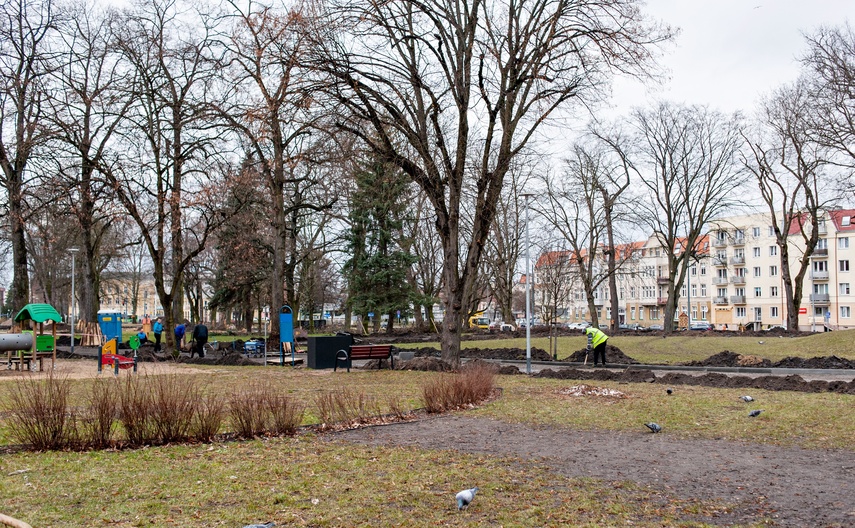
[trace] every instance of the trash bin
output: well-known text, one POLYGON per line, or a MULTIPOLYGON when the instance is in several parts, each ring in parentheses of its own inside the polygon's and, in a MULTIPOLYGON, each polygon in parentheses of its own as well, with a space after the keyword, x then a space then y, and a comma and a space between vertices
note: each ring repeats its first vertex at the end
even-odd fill
POLYGON ((308 336, 307 367, 314 369, 335 368, 336 355, 337 351, 342 349, 347 350, 352 343, 353 339, 352 335, 347 335, 325 336, 308 336))
POLYGON ((111 339, 116 338, 118 343, 122 343, 122 313, 110 310, 102 310, 97 313, 99 327, 107 342, 111 339))

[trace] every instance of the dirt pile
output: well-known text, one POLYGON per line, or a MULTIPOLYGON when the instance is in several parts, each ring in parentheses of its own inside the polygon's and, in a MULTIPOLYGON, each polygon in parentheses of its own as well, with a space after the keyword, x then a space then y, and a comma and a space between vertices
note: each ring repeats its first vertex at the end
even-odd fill
POLYGON ((762 376, 754 378, 747 376, 730 376, 720 373, 708 373, 700 375, 694 375, 682 373, 668 373, 660 377, 649 371, 631 368, 624 371, 601 369, 595 370, 568 368, 559 370, 545 369, 532 375, 536 377, 562 379, 657 383, 665 385, 691 385, 721 388, 751 388, 775 391, 822 392, 830 392, 855 395, 855 380, 849 382, 816 380, 808 382, 798 375, 780 376, 762 376))
POLYGON ((841 369, 855 369, 855 361, 833 356, 815 357, 811 358, 787 357, 774 363, 768 359, 749 355, 742 355, 726 350, 702 360, 687 362, 681 364, 687 366, 737 367, 787 368, 841 369))
MULTIPOLYGON (((511 348, 465 348, 461 350, 461 357, 472 359, 524 360, 526 360, 526 353, 525 349, 511 348)), ((414 349, 415 357, 440 357, 441 353, 439 349, 428 347, 414 349)), ((552 356, 544 350, 536 347, 531 348, 531 359, 537 361, 553 361, 552 356)))
POLYGON ((450 364, 447 363, 436 357, 424 356, 417 356, 410 360, 395 362, 395 370, 425 371, 436 372, 449 372, 453 370, 450 364))

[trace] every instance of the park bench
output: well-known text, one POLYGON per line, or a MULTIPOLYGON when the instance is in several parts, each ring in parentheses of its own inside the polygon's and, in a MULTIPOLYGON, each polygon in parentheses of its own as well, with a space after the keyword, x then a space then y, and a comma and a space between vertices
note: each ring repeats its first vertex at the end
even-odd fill
POLYGON ((334 370, 336 372, 339 361, 346 362, 348 373, 352 365, 352 360, 374 359, 378 359, 378 369, 381 368, 383 359, 390 359, 390 368, 394 368, 393 349, 392 345, 376 345, 367 344, 363 345, 351 345, 348 350, 339 350, 336 354, 336 360, 334 370))

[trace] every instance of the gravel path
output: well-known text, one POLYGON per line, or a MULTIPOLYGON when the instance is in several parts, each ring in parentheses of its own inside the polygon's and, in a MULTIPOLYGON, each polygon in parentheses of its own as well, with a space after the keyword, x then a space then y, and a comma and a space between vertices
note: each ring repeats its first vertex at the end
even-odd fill
POLYGON ((345 431, 335 436, 352 442, 379 445, 413 445, 430 449, 454 449, 466 452, 512 456, 548 464, 555 472, 571 477, 591 477, 608 481, 629 480, 660 489, 673 496, 688 499, 719 499, 736 506, 730 513, 707 521, 722 525, 756 522, 771 517, 779 526, 842 527, 855 526, 855 453, 849 451, 815 450, 716 440, 682 440, 671 438, 667 434, 592 432, 504 423, 490 419, 451 414, 409 423, 345 431))

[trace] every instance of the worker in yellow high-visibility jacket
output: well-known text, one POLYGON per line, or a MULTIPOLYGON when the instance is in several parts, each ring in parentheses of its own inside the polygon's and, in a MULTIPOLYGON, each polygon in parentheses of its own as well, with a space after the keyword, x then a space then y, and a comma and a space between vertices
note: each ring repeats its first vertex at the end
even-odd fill
POLYGON ((587 351, 590 352, 593 348, 594 356, 594 366, 596 366, 599 358, 601 358, 602 366, 606 365, 605 353, 608 336, 597 328, 589 327, 584 330, 587 337, 587 351))

